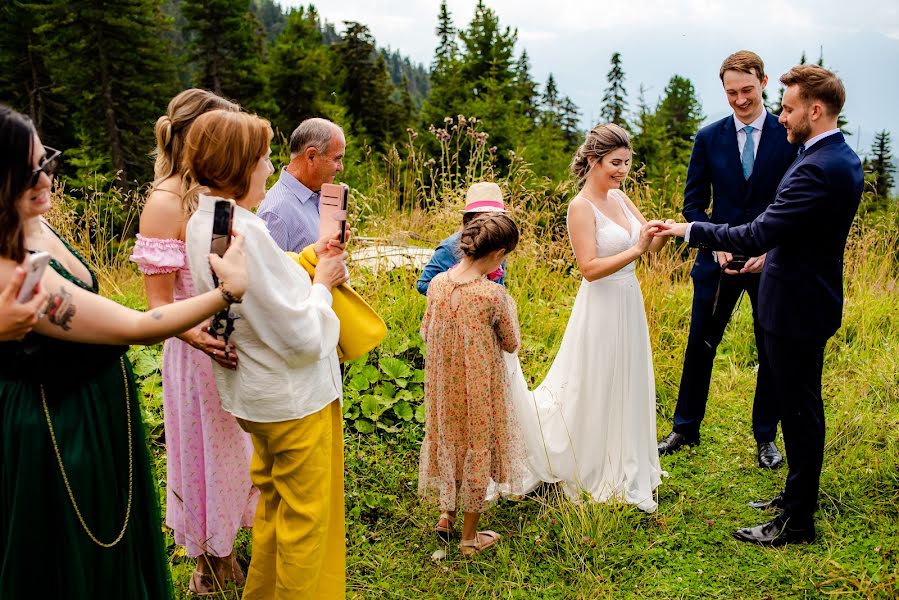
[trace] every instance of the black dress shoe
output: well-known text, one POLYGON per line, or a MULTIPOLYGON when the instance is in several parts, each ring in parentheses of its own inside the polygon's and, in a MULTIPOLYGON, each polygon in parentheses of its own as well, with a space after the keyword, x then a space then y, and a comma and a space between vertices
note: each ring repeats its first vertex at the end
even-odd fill
POLYGON ((758 462, 760 467, 765 468, 773 469, 782 465, 783 461, 783 457, 772 440, 772 442, 758 442, 758 462))
POLYGON ((741 541, 755 543, 766 546, 779 546, 792 543, 809 543, 814 541, 816 535, 813 524, 800 529, 788 528, 789 520, 776 519, 755 527, 739 529, 733 533, 734 537, 741 541))
POLYGON ((699 445, 700 441, 699 435, 693 436, 688 436, 672 431, 669 435, 659 442, 657 447, 659 454, 663 455, 672 453, 687 445, 699 445))
POLYGON ((782 494, 779 494, 769 500, 760 500, 749 502, 747 506, 761 510, 774 509, 782 510, 784 507, 784 499, 782 494))

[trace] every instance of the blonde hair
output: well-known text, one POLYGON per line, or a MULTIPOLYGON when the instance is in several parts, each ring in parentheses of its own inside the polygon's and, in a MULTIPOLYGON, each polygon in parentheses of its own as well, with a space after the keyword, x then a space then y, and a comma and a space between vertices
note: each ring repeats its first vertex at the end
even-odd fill
MULTIPOLYGON (((185 203, 191 194, 195 195, 200 186, 213 187, 226 191, 236 200, 246 195, 252 174, 260 158, 266 154, 273 135, 269 122, 253 114, 220 110, 214 110, 198 116, 185 137, 181 171, 194 182, 193 187, 186 190, 183 195, 185 203)), ((195 199, 190 212, 196 209, 195 199)))
POLYGON ((619 148, 632 149, 627 131, 620 126, 612 123, 598 125, 589 131, 584 142, 575 153, 571 165, 571 172, 577 178, 579 186, 583 184, 590 169, 589 158, 594 158, 598 161, 611 152, 619 148))
POLYGON ((498 249, 503 249, 507 255, 516 248, 519 240, 519 231, 514 221, 505 214, 497 213, 482 213, 464 226, 460 239, 460 248, 465 255, 475 260, 480 258, 498 249))
POLYGON ((732 54, 725 59, 722 64, 719 71, 719 78, 723 81, 723 76, 727 70, 733 70, 744 73, 755 75, 760 81, 765 78, 764 64, 760 56, 753 52, 746 50, 741 50, 732 54))
MULTIPOLYGON (((239 106, 206 90, 192 88, 183 91, 175 96, 169 103, 165 114, 158 118, 155 127, 156 147, 152 153, 155 158, 153 188, 170 177, 179 173, 185 137, 190 127, 199 116, 212 110, 218 109, 239 112, 239 106)), ((182 173, 182 192, 195 187, 182 173)), ((188 215, 196 204, 196 192, 194 197, 183 206, 188 215)))

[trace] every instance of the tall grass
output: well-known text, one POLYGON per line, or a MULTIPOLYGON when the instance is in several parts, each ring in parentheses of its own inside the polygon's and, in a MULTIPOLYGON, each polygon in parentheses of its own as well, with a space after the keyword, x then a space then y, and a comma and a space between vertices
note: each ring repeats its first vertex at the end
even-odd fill
MULTIPOLYGON (((548 485, 523 502, 502 502, 485 517, 487 525, 507 536, 493 554, 462 561, 450 546, 448 559, 434 564, 427 557, 441 546, 430 533, 434 512, 418 503, 415 493, 419 425, 410 422, 401 434, 347 434, 348 580, 351 597, 606 598, 778 598, 838 596, 870 598, 899 597, 899 313, 897 308, 899 212, 894 204, 888 212, 858 218, 846 248, 844 325, 826 347, 824 387, 828 432, 818 520, 819 542, 769 552, 731 540, 730 531, 766 518, 745 506, 745 501, 775 494, 783 484, 784 473, 757 469, 749 419, 757 365, 748 299, 737 309, 718 350, 701 446, 662 460, 670 476, 659 489, 660 510, 650 516, 623 505, 573 504, 548 485)), ((466 187, 478 179, 495 179, 503 189, 523 237, 508 262, 508 288, 518 305, 523 341, 520 353, 524 372, 534 383, 541 380, 556 354, 580 280, 566 234, 565 215, 576 186, 542 177, 519 156, 512 156, 508 175, 497 178, 489 143, 476 120, 456 118, 437 131, 410 134, 406 144, 381 157, 368 153, 345 174, 354 191, 351 222, 358 238, 432 246, 459 227, 466 187)), ((672 241, 659 253, 640 259, 638 269, 651 337, 657 389, 658 434, 667 433, 674 408, 690 317, 692 251, 672 241)), ((107 293, 135 307, 143 304, 140 275, 128 261, 131 240, 110 235, 108 207, 114 203, 136 207, 137 201, 94 193, 82 207, 60 192, 50 221, 90 261, 107 293)), ((417 333, 426 300, 414 291, 415 270, 378 273, 354 269, 353 284, 388 322, 387 348, 401 348, 417 333)), ((647 218, 677 217, 682 199, 632 180, 625 189, 647 218)), ((181 595, 189 568, 171 545, 173 574, 181 595)), ((164 455, 156 448, 157 464, 164 469, 164 455)), ((238 554, 245 555, 245 537, 238 554)))

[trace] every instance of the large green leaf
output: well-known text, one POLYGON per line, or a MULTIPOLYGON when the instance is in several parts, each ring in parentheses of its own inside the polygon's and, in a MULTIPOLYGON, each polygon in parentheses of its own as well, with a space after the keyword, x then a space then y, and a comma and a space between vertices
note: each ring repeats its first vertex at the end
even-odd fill
POLYGON ((396 400, 413 401, 415 398, 412 393, 408 390, 400 390, 395 396, 396 400))
POLYGON ((376 395, 367 394, 367 395, 362 396, 360 404, 361 411, 364 416, 374 420, 380 415, 381 409, 379 399, 376 395))
POLYGON ((421 369, 415 369, 411 378, 411 382, 416 383, 424 383, 424 371, 421 369))
POLYGON ((399 400, 393 407, 395 415, 404 421, 410 421, 414 415, 413 410, 409 404, 404 400, 399 400))
POLYGON ((382 412, 388 408, 395 405, 397 402, 397 398, 393 397, 378 396, 379 402, 380 407, 382 412))
POLYGON ((391 357, 384 357, 379 360, 379 366, 382 372, 392 379, 409 378, 412 374, 412 370, 406 363, 399 359, 391 357))
POLYGON ((361 417, 354 422, 354 428, 359 432, 365 434, 369 434, 374 432, 376 428, 374 424, 370 421, 361 417))
POLYGON ((386 398, 393 398, 396 394, 396 386, 392 383, 388 381, 384 381, 379 384, 375 387, 375 393, 386 398))
POLYGON ((349 380, 348 387, 354 390, 359 391, 364 391, 368 389, 370 384, 369 380, 364 374, 360 373, 360 374, 355 375, 349 380))
POLYGON ((378 370, 375 366, 370 364, 366 364, 361 370, 361 373, 368 379, 370 383, 375 384, 380 378, 380 374, 378 370))
POLYGON ((426 417, 425 408, 425 404, 421 403, 416 409, 415 414, 415 420, 419 423, 424 423, 426 417))

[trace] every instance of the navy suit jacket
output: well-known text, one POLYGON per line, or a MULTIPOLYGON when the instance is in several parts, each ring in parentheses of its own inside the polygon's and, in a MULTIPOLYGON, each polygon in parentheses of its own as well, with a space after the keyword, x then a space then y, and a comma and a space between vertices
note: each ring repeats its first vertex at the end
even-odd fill
MULTIPOLYGON (((751 177, 748 181, 744 179, 733 115, 724 118, 701 129, 696 136, 688 168, 684 196, 683 214, 688 222, 708 222, 733 225, 749 223, 762 213, 774 199, 775 191, 784 174, 796 157, 797 149, 787 141, 786 130, 770 112, 765 119, 751 177), (711 202, 711 217, 706 213, 711 202)), ((710 250, 700 250, 691 274, 697 280, 716 278, 721 271, 710 250)))
POLYGON ((774 202, 751 223, 735 227, 698 222, 694 223, 690 232, 691 245, 755 256, 768 252, 759 287, 759 321, 765 330, 779 336, 822 343, 835 333, 841 322, 843 299, 843 256, 849 231, 860 202, 863 186, 863 171, 860 159, 846 143, 840 132, 819 141, 797 158, 778 186, 774 202))

